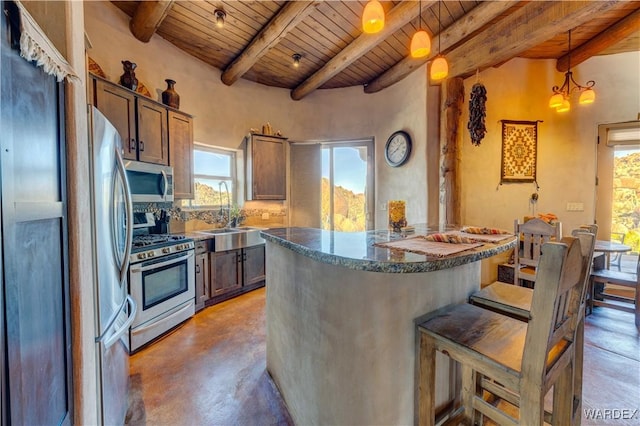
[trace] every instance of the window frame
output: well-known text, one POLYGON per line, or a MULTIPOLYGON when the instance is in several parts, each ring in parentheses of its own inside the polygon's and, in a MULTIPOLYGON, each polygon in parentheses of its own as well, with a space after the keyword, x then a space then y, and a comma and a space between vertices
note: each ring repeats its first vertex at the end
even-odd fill
POLYGON ((183 208, 194 210, 202 210, 217 209, 223 207, 227 207, 219 204, 209 205, 204 205, 194 204, 195 198, 195 184, 198 179, 203 179, 223 181, 232 181, 229 190, 231 194, 230 204, 235 204, 237 201, 238 188, 239 186, 237 164, 237 152, 227 148, 205 144, 204 143, 194 142, 193 154, 194 156, 194 170, 193 174, 194 188, 194 198, 187 200, 187 203, 183 205, 183 208), (198 151, 217 154, 229 157, 230 165, 230 176, 202 174, 197 174, 195 168, 195 159, 198 151))

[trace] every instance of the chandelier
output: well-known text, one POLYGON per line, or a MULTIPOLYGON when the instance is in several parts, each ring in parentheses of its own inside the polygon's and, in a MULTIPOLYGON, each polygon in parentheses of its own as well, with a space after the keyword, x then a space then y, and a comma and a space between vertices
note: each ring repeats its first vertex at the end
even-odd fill
POLYGON ((571 70, 570 54, 571 52, 571 30, 569 30, 568 35, 569 46, 568 55, 568 69, 565 75, 565 79, 562 86, 553 86, 552 88, 553 94, 549 101, 549 107, 556 108, 556 112, 565 112, 570 110, 570 101, 569 99, 572 92, 580 92, 579 101, 580 104, 592 104, 595 100, 595 91, 591 88, 595 85, 595 81, 591 80, 587 82, 585 86, 578 84, 573 78, 571 70))

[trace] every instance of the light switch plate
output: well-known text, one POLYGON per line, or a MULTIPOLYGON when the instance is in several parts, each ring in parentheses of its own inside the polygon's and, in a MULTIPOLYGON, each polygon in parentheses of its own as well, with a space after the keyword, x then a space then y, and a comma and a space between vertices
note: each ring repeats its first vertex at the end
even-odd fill
POLYGON ((379 210, 386 211, 387 209, 387 203, 383 202, 382 202, 380 203, 379 204, 379 210))
POLYGON ((262 220, 269 220, 270 216, 271 215, 267 212, 266 212, 262 214, 262 220))

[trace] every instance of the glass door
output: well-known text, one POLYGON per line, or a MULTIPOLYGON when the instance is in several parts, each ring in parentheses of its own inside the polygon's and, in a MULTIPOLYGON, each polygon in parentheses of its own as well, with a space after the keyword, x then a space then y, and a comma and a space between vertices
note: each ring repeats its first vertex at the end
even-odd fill
POLYGON ((373 176, 373 141, 360 141, 356 142, 339 142, 323 143, 321 157, 322 166, 321 187, 321 229, 350 232, 365 231, 373 228, 374 185, 373 176))
POLYGON ((637 195, 637 186, 640 181, 640 168, 636 165, 640 164, 640 121, 623 123, 605 124, 599 126, 599 140, 597 160, 597 187, 596 220, 599 226, 599 238, 623 243, 632 247, 632 251, 640 251, 640 199, 637 195))

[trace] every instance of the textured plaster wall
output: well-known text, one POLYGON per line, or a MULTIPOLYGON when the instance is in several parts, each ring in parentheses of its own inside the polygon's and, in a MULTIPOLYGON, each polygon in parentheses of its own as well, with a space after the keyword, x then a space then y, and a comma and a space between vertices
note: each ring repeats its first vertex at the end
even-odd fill
MULTIPOLYGON (((427 222, 426 179, 426 76, 423 68, 392 87, 373 95, 364 94, 362 87, 316 91, 299 102, 291 100, 288 90, 268 87, 241 79, 231 86, 225 86, 220 79, 220 71, 184 53, 156 34, 148 43, 141 43, 130 34, 128 16, 108 2, 85 2, 85 28, 94 47, 88 53, 103 69, 111 81, 117 81, 122 73, 121 60, 129 59, 137 64, 136 77, 149 88, 157 101, 165 87, 164 78, 171 78, 177 81, 175 88, 181 98, 180 109, 195 116, 194 137, 197 142, 238 149, 250 128, 261 128, 262 124, 270 122, 274 130, 281 130, 284 135, 295 141, 320 140, 342 140, 352 138, 374 137, 376 149, 376 207, 390 199, 406 199, 408 222, 427 222), (405 167, 393 169, 385 164, 383 149, 387 139, 395 130, 406 130, 413 137, 414 153, 405 167)), ((386 227, 386 211, 376 209, 376 227, 386 227)))
POLYGON ((560 114, 547 107, 552 85, 562 84, 564 74, 555 71, 555 61, 515 59, 497 68, 488 69, 480 73, 480 81, 486 86, 488 94, 486 123, 488 132, 479 147, 472 146, 466 126, 468 119, 468 94, 476 79, 475 75, 465 81, 466 95, 463 117, 464 129, 461 154, 462 188, 462 216, 464 224, 477 224, 512 229, 514 219, 533 213, 528 199, 536 188, 532 183, 506 183, 499 186, 501 155, 501 120, 539 120, 537 179, 540 186, 536 212, 554 212, 559 218, 566 234, 581 224, 594 222, 595 213, 596 141, 598 124, 635 120, 640 110, 640 52, 594 57, 573 68, 574 79, 583 85, 588 80, 596 80, 596 102, 589 106, 579 106, 574 98, 569 113, 560 114), (584 211, 566 211, 569 202, 584 203, 584 211))

